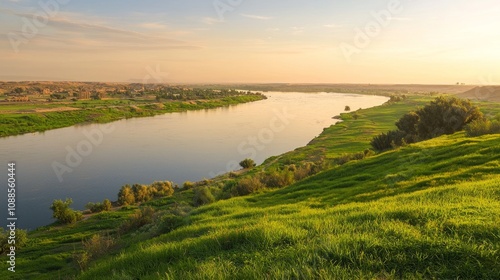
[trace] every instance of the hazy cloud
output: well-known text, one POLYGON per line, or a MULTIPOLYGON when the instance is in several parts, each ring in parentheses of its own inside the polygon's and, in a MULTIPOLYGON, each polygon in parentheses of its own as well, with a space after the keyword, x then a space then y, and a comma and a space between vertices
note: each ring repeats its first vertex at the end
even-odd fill
POLYGON ((252 19, 263 20, 269 20, 273 18, 274 17, 262 16, 258 15, 244 14, 240 14, 241 16, 252 19))

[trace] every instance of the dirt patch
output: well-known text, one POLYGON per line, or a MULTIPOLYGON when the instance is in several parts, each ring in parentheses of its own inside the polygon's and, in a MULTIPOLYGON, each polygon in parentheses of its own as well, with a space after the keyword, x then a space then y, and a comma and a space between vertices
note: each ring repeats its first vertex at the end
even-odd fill
POLYGON ((47 108, 41 109, 43 108, 37 109, 39 108, 32 110, 37 113, 53 112, 57 112, 70 111, 81 110, 80 108, 68 107, 59 107, 57 108, 47 108))

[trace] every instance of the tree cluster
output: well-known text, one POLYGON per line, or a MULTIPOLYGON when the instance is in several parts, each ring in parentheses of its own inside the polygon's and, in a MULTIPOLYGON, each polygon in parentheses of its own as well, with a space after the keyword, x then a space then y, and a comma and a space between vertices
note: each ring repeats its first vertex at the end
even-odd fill
POLYGON ((190 89, 186 89, 175 87, 167 87, 160 90, 155 93, 158 101, 162 99, 173 100, 196 100, 211 99, 215 99, 234 96, 239 96, 243 94, 257 94, 249 92, 243 93, 233 89, 212 90, 214 89, 202 89, 198 88, 190 89))
POLYGON ((484 118, 478 107, 473 105, 470 101, 460 99, 453 97, 439 97, 424 107, 403 116, 396 124, 398 129, 381 134, 373 138, 371 142, 372 147, 376 150, 381 151, 403 145, 426 140, 463 130, 466 125, 476 120, 479 120, 484 118))
POLYGON ((130 205, 141 202, 146 202, 150 200, 155 197, 167 197, 173 195, 174 191, 173 184, 174 183, 166 181, 164 182, 155 182, 151 185, 147 185, 135 184, 131 186, 130 185, 126 185, 121 188, 118 194, 118 205, 130 205))
POLYGON ((53 203, 50 208, 53 212, 53 218, 55 218, 60 222, 64 224, 71 224, 82 219, 83 217, 82 213, 80 211, 76 211, 70 208, 70 206, 73 202, 72 199, 68 198, 64 201, 60 200, 54 200, 53 203))

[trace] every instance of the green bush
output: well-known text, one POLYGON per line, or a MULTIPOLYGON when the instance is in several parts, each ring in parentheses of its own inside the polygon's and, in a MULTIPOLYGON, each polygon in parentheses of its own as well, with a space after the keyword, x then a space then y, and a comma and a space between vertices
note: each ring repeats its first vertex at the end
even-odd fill
POLYGON ((156 235, 158 235, 168 233, 178 228, 184 224, 184 220, 183 217, 176 215, 171 214, 167 214, 158 218, 156 231, 156 235))
POLYGON ((390 149, 395 147, 396 146, 400 146, 404 144, 402 143, 405 143, 404 137, 407 135, 403 132, 398 130, 395 130, 384 133, 374 137, 370 143, 373 148, 378 151, 382 151, 390 149))
POLYGON ((15 243, 11 244, 9 244, 9 240, 10 232, 9 230, 5 230, 2 228, 0 228, 0 254, 3 254, 9 252, 11 246, 15 246, 17 250, 18 249, 25 247, 28 241, 27 232, 26 230, 18 229, 15 230, 15 243))
POLYGON ((135 213, 130 216, 128 220, 123 223, 120 228, 119 232, 125 233, 135 229, 137 229, 147 224, 151 224, 153 220, 153 216, 155 212, 154 208, 150 207, 145 207, 135 211, 135 213))
POLYGON ((193 205, 195 206, 199 206, 209 204, 215 202, 215 198, 212 194, 209 188, 205 187, 200 187, 194 190, 193 205))
POLYGON ((167 197, 172 196, 174 192, 173 183, 168 181, 163 181, 165 182, 155 182, 150 186, 152 189, 153 195, 156 197, 167 197))
POLYGON ((195 184, 194 183, 190 181, 186 181, 185 183, 184 181, 183 188, 184 190, 188 190, 194 188, 195 184))
POLYGON ((130 185, 126 185, 122 186, 118 194, 118 204, 123 206, 132 205, 136 202, 135 196, 133 191, 130 185))
POLYGON ((150 200, 151 200, 153 194, 148 186, 139 184, 135 184, 132 186, 132 190, 134 194, 135 200, 137 202, 146 202, 150 200))
POLYGON ((111 201, 109 199, 105 199, 102 203, 94 203, 90 202, 85 205, 85 208, 89 210, 92 213, 99 213, 105 211, 110 211, 112 207, 111 201))
POLYGON ((372 147, 378 151, 386 150, 394 147, 416 142, 426 140, 446 134, 451 134, 463 130, 466 125, 476 120, 480 120, 484 118, 478 107, 473 105, 470 101, 460 99, 453 97, 438 97, 428 105, 416 111, 406 114, 399 120, 396 123, 398 130, 391 131, 375 136, 371 142, 372 147))
POLYGON ((294 183, 295 177, 293 172, 289 170, 278 171, 274 170, 264 174, 261 179, 262 183, 269 188, 282 188, 290 185, 294 183))
POLYGON ((425 140, 440 136, 444 134, 451 134, 463 130, 464 126, 475 120, 482 119, 483 115, 477 106, 474 106, 470 101, 459 99, 455 97, 438 97, 438 98, 416 112, 419 117, 417 128, 417 134, 420 139, 425 140))
POLYGON ((113 239, 108 236, 103 236, 99 234, 94 234, 90 239, 82 241, 84 252, 76 254, 72 257, 82 271, 86 269, 90 261, 99 257, 109 252, 115 243, 113 239))
POLYGON ((58 200, 54 200, 53 203, 50 208, 53 212, 53 218, 55 218, 60 222, 64 224, 71 224, 82 219, 83 217, 82 213, 80 211, 76 211, 70 208, 69 206, 73 203, 72 199, 68 198, 67 197, 66 201, 58 200))
POLYGON ((242 179, 233 187, 231 194, 234 196, 242 196, 250 194, 262 189, 266 187, 265 186, 257 176, 252 176, 254 177, 250 177, 242 179))
POLYGON ((486 119, 480 119, 472 122, 465 127, 466 135, 470 137, 474 137, 479 136, 490 134, 496 134, 500 133, 500 122, 496 120, 491 121, 486 119))
POLYGON ((109 199, 105 199, 102 204, 103 206, 103 211, 110 211, 112 207, 112 204, 110 200, 109 199))
POLYGON ((249 169, 255 167, 256 165, 256 164, 253 159, 248 158, 244 160, 239 163, 241 167, 245 169, 249 169))

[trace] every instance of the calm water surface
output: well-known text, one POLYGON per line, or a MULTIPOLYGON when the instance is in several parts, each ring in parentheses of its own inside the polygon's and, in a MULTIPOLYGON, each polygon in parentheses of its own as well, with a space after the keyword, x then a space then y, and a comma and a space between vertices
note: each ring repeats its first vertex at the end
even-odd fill
MULTIPOLYGON (((237 162, 251 156, 259 165, 268 157, 286 152, 305 145, 325 128, 335 123, 332 117, 344 111, 346 104, 354 110, 380 105, 387 101, 386 97, 328 93, 289 93, 267 92, 268 100, 217 109, 168 114, 153 117, 124 120, 102 125, 98 124, 77 126, 19 136, 0 138, 0 155, 2 166, 0 173, 1 186, 7 186, 7 161, 17 162, 17 208, 18 226, 32 229, 52 222, 50 206, 54 199, 73 198, 73 208, 83 210, 86 203, 101 201, 106 198, 116 200, 121 185, 137 183, 149 184, 155 181, 168 180, 180 184, 187 180, 194 181, 212 177, 220 173, 238 169, 237 162)), ((0 199, 0 206, 6 214, 7 198, 5 190, 4 198, 0 199)))

